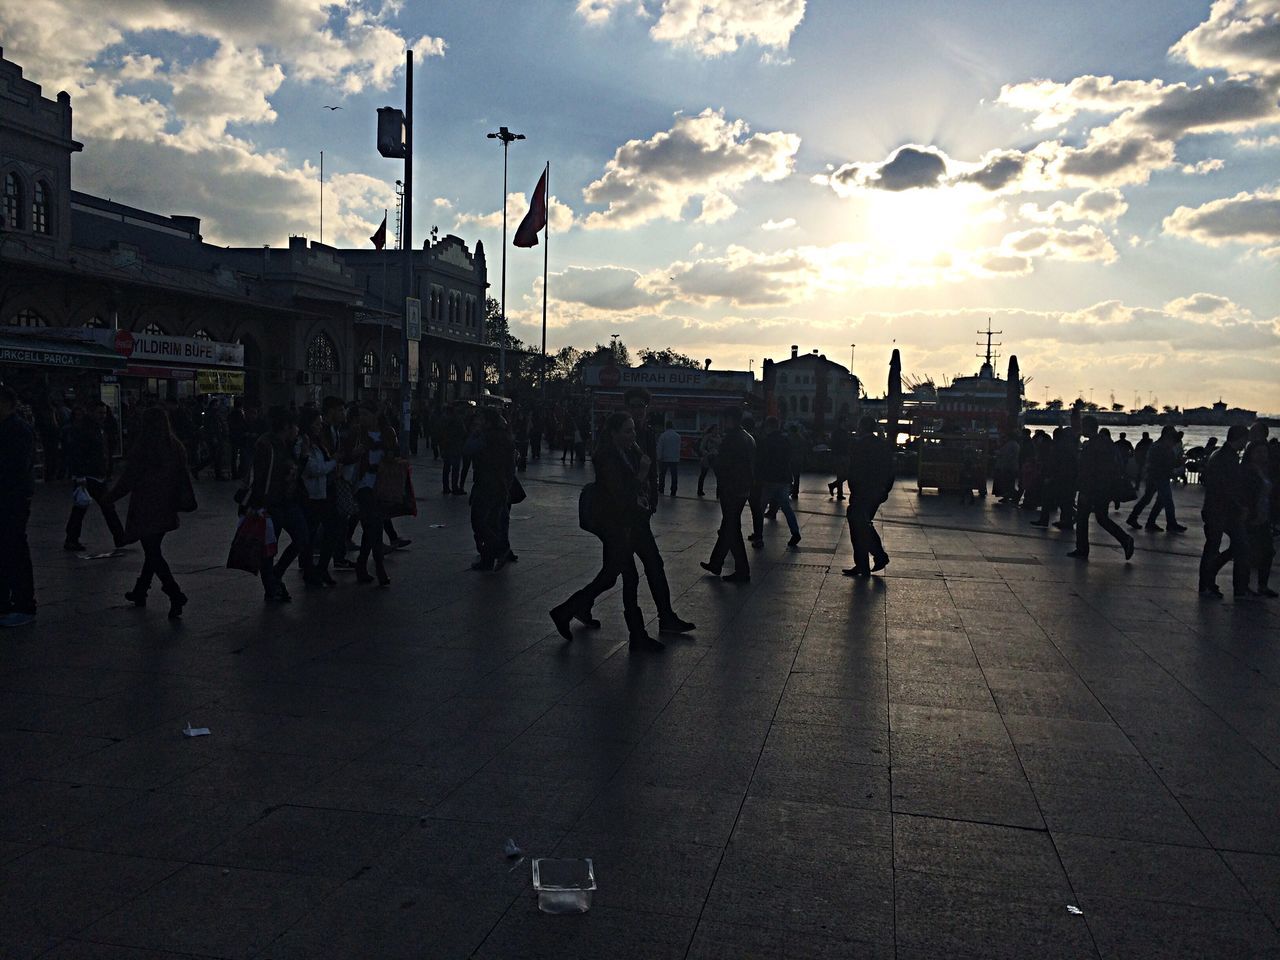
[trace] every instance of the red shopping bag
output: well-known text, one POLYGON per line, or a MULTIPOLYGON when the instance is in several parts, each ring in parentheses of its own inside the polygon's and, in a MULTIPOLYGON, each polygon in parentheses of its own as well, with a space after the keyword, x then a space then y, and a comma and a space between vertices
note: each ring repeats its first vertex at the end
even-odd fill
POLYGON ((267 535, 267 519, 262 513, 248 512, 240 519, 233 538, 226 564, 227 568, 242 570, 255 575, 260 572, 266 549, 267 535))

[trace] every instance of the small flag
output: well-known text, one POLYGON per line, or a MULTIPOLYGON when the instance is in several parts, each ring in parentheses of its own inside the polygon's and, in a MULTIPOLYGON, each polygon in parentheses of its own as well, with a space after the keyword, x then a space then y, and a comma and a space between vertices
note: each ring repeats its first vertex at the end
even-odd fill
POLYGON ((546 180, 548 171, 544 170, 531 200, 529 210, 521 222, 514 236, 513 245, 517 247, 529 248, 538 245, 537 234, 547 226, 546 180))
POLYGON ((387 233, 387 217, 384 212, 384 217, 377 231, 369 238, 376 249, 382 250, 386 247, 387 233))

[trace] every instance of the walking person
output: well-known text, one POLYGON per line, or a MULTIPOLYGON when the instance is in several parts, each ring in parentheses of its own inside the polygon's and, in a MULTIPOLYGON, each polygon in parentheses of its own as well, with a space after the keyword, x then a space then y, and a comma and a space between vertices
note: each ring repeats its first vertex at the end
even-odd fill
POLYGON ((438 420, 440 450, 442 459, 442 495, 461 494, 460 473, 463 447, 467 437, 466 426, 456 406, 450 405, 442 418, 438 420))
POLYGON ((790 468, 791 472, 790 499, 797 500, 799 495, 801 475, 805 465, 809 448, 809 441, 798 424, 792 423, 788 429, 788 441, 790 453, 790 468))
MULTIPOLYGON (((638 444, 634 420, 627 412, 618 411, 606 418, 603 434, 593 452, 592 461, 596 477, 594 512, 597 519, 596 531, 603 544, 602 568, 593 580, 549 612, 557 630, 566 640, 572 639, 570 624, 573 618, 598 627, 590 612, 595 599, 613 586, 621 575, 624 618, 632 648, 660 650, 666 645, 647 633, 644 616, 638 601, 639 575, 635 564, 636 532, 650 529, 649 478, 651 463, 638 444)), ((660 612, 660 626, 664 632, 683 632, 694 629, 694 625, 678 618, 671 612, 669 590, 664 597, 654 596, 660 612)), ((650 578, 651 591, 655 582, 650 578)))
POLYGON ((34 577, 26 529, 29 520, 34 487, 35 434, 31 426, 17 414, 18 396, 11 387, 0 383, 0 627, 19 627, 34 623, 37 611, 34 588, 34 577))
MULTIPOLYGON (((309 550, 314 554, 318 545, 319 559, 303 579, 310 586, 334 586, 336 582, 329 573, 329 567, 346 526, 338 523, 332 483, 339 464, 326 435, 327 428, 321 411, 313 407, 304 409, 299 421, 301 480, 305 497, 302 502, 309 533, 309 550)), ((296 541, 292 541, 280 561, 284 569, 298 549, 296 541)))
POLYGON ((998 504, 1016 504, 1019 494, 1017 487, 1021 452, 1021 447, 1015 435, 1010 434, 996 451, 993 463, 993 494, 998 497, 998 504))
POLYGON ((144 553, 142 570, 132 590, 124 598, 139 607, 144 607, 153 577, 158 578, 170 602, 169 619, 179 619, 188 599, 182 592, 162 552, 163 536, 179 527, 179 512, 194 512, 197 508, 184 443, 174 434, 167 412, 159 406, 143 410, 139 433, 129 452, 125 470, 107 496, 113 502, 129 495, 130 499, 124 530, 126 543, 140 542, 144 553))
POLYGON ((794 549, 800 542, 801 537, 796 516, 790 502, 791 475, 791 446, 787 436, 782 434, 777 416, 768 416, 764 422, 764 433, 757 450, 756 467, 762 491, 762 501, 776 510, 781 509, 791 534, 787 546, 794 549))
POLYGON ((1090 553, 1089 534, 1089 519, 1091 514, 1100 527, 1113 536, 1121 546, 1126 561, 1132 558, 1134 551, 1134 539, 1109 517, 1109 507, 1121 482, 1120 459, 1107 430, 1100 431, 1096 417, 1088 414, 1080 421, 1085 442, 1081 451, 1078 466, 1078 501, 1076 509, 1076 546, 1067 556, 1086 561, 1090 553))
POLYGON ((495 409, 485 408, 481 415, 481 427, 468 438, 463 451, 475 467, 470 499, 472 528, 479 556, 470 569, 482 572, 492 572, 506 562, 511 552, 504 515, 509 508, 511 484, 515 481, 517 468, 515 443, 504 419, 495 409))
POLYGON ((828 484, 829 494, 839 501, 845 500, 844 487, 846 479, 845 470, 848 463, 851 438, 845 421, 842 416, 837 421, 833 428, 830 438, 830 448, 836 476, 834 480, 828 484))
POLYGON ((1080 413, 1073 409, 1069 426, 1056 428, 1053 433, 1051 450, 1040 514, 1037 519, 1031 522, 1032 526, 1047 527, 1054 510, 1059 511, 1059 520, 1053 524, 1058 530, 1073 530, 1075 517, 1075 499, 1079 454, 1079 435, 1080 413))
POLYGON ((1251 439, 1245 448, 1242 460, 1247 507, 1246 534, 1249 545, 1249 564, 1252 573, 1256 574, 1256 595, 1274 599, 1280 595, 1268 584, 1276 550, 1272 530, 1274 485, 1268 446, 1263 435, 1256 439, 1251 439))
MULTIPOLYGON (((106 498, 112 465, 108 441, 103 429, 108 407, 98 400, 91 405, 87 413, 76 420, 66 434, 64 445, 64 458, 70 475, 100 509, 111 534, 114 548, 119 551, 125 544, 124 530, 113 503, 106 498)), ((87 548, 80 541, 85 516, 88 511, 88 503, 76 503, 74 499, 65 530, 64 549, 70 551, 83 551, 87 548)))
POLYGON ((717 492, 722 518, 710 559, 700 564, 703 569, 716 576, 720 576, 726 555, 732 554, 735 564, 734 573, 722 577, 726 582, 745 583, 750 582, 750 567, 741 527, 741 517, 751 492, 754 476, 755 442, 742 426, 743 414, 739 407, 727 409, 724 415, 725 430, 717 458, 716 474, 717 492))
POLYGON ((706 427, 699 441, 698 450, 700 469, 698 478, 697 493, 699 497, 705 496, 704 484, 709 472, 714 470, 715 462, 720 443, 720 427, 718 423, 713 423, 706 427))
POLYGON ((1216 582, 1217 574, 1229 561, 1233 564, 1232 579, 1234 596, 1242 598, 1248 595, 1249 567, 1249 548, 1245 519, 1248 513, 1246 482, 1239 456, 1246 443, 1248 428, 1237 423, 1228 429, 1225 443, 1216 450, 1201 472, 1204 499, 1201 516, 1204 522, 1205 543, 1200 561, 1198 593, 1220 599, 1222 593, 1216 582), (1224 535, 1229 539, 1227 550, 1220 550, 1224 535))
POLYGON ((1157 522, 1160 512, 1164 512, 1168 533, 1182 533, 1188 529, 1177 522, 1172 491, 1172 479, 1177 457, 1176 447, 1177 443, 1176 429, 1171 425, 1164 425, 1160 438, 1144 450, 1144 491, 1131 510, 1126 522, 1129 527, 1137 529, 1141 526, 1150 531, 1159 533, 1162 529, 1157 522), (1155 496, 1156 504, 1144 524, 1140 524, 1142 511, 1155 496))
POLYGON ((670 494, 673 498, 677 496, 678 474, 682 440, 681 435, 675 430, 673 421, 667 420, 665 424, 665 430, 657 437, 656 446, 659 467, 658 482, 658 494, 664 493, 667 475, 671 479, 670 494))
POLYGON ((360 407, 357 421, 349 438, 353 445, 350 452, 355 463, 354 480, 361 532, 361 538, 356 565, 356 579, 359 584, 372 583, 375 578, 368 573, 368 561, 372 555, 377 581, 381 587, 388 587, 391 581, 386 571, 384 559, 385 550, 382 538, 386 515, 375 494, 378 467, 385 456, 396 457, 399 453, 398 437, 389 423, 379 424, 376 406, 365 404, 360 407))
POLYGON ((292 598, 281 579, 295 556, 299 557, 305 580, 311 577, 312 556, 308 524, 300 501, 299 464, 295 456, 295 443, 298 438, 297 422, 292 412, 277 407, 269 413, 270 430, 259 437, 255 444, 251 484, 246 506, 250 509, 265 510, 268 520, 273 525, 278 541, 281 533, 288 533, 293 550, 285 550, 276 563, 264 556, 259 572, 264 591, 264 599, 269 602, 289 602, 292 598))
POLYGON ((879 508, 887 499, 895 479, 893 452, 888 441, 876 434, 876 422, 873 417, 865 416, 859 420, 857 436, 850 443, 848 465, 844 468, 850 483, 850 499, 846 514, 854 556, 854 566, 841 571, 846 576, 866 577, 887 567, 891 560, 874 525, 874 518, 879 508))

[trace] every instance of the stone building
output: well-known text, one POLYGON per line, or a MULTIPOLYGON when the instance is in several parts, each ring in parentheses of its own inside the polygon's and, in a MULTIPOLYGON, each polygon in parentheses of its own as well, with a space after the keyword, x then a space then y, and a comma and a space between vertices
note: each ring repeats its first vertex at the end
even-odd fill
POLYGON ((842 365, 829 360, 815 349, 809 354, 799 354, 798 345, 792 345, 790 359, 777 362, 766 360, 764 366, 764 384, 767 408, 778 415, 783 422, 793 421, 805 424, 820 432, 828 428, 842 417, 849 424, 855 423, 859 409, 860 384, 858 378, 842 365))
MULTIPOLYGON (((399 297, 401 253, 341 249, 291 236, 286 247, 225 248, 204 242, 197 216, 159 214, 72 190, 71 154, 83 148, 72 137, 71 99, 63 92, 51 101, 0 51, 0 321, 0 379, 47 400, 97 397, 178 399, 204 393, 243 395, 265 406, 314 401, 329 393, 348 399, 375 395, 399 401, 400 332, 404 306, 399 297), (388 266, 386 290, 398 292, 383 298, 383 264, 388 266)), ((440 401, 483 393, 483 307, 488 279, 481 245, 472 254, 460 238, 427 241, 414 255, 415 287, 423 301, 423 341, 416 345, 421 396, 440 401)))

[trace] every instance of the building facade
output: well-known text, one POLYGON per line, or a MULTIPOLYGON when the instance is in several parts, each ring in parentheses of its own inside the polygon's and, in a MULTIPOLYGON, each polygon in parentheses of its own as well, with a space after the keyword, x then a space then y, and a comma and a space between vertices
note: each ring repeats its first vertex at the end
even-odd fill
POLYGON ((792 345, 790 359, 777 362, 766 359, 764 365, 764 386, 766 394, 766 408, 784 422, 795 421, 820 432, 842 419, 849 424, 855 422, 859 414, 860 384, 858 378, 842 365, 829 360, 815 350, 808 354, 800 354, 797 345, 792 345))
MULTIPOLYGON (((341 250, 294 236, 285 247, 225 248, 204 242, 198 217, 155 213, 72 190, 71 154, 83 148, 72 137, 71 99, 63 92, 51 101, 0 52, 0 341, 0 379, 47 400, 80 400, 113 393, 121 399, 180 399, 201 394, 242 395, 264 406, 305 403, 330 394, 350 399, 372 396, 399 402, 404 302, 382 290, 400 291, 400 255, 370 250, 341 250)), ((437 402, 482 394, 485 354, 483 308, 488 279, 481 245, 472 254, 459 237, 429 240, 414 255, 415 289, 424 302, 423 341, 411 345, 410 369, 412 394, 437 402)))

